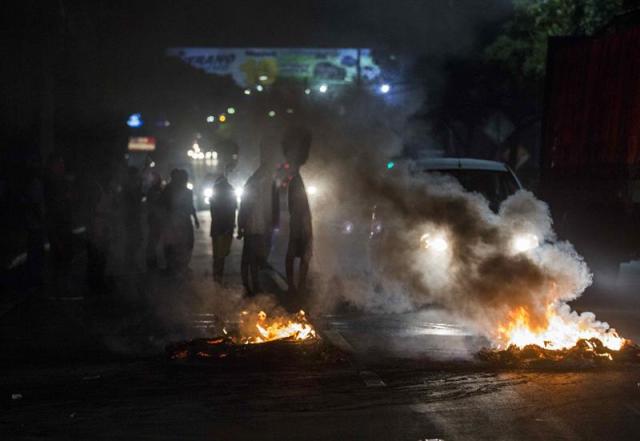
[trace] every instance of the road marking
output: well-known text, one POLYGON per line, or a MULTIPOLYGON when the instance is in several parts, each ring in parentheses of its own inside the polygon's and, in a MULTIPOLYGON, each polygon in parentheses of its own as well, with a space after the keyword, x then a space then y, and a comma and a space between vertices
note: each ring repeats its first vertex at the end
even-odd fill
POLYGON ((351 345, 338 331, 332 330, 322 330, 322 336, 325 336, 333 345, 346 352, 352 353, 355 352, 353 347, 351 345))
POLYGON ((359 372, 359 374, 362 379, 367 387, 386 387, 386 383, 373 371, 363 371, 365 370, 359 372))

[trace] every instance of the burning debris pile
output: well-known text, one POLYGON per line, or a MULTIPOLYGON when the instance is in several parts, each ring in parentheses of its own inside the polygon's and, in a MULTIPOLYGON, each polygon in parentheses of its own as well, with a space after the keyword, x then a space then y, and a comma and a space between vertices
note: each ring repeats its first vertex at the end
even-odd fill
POLYGON ((222 330, 222 335, 212 338, 203 338, 172 344, 166 347, 167 356, 172 360, 193 359, 225 358, 231 356, 242 356, 254 350, 250 347, 263 346, 289 347, 293 344, 297 345, 302 344, 309 346, 318 343, 319 339, 313 326, 308 322, 304 311, 300 311, 292 317, 279 316, 274 318, 269 318, 263 310, 253 314, 242 310, 236 330, 228 331, 225 326, 222 330))
POLYGON ((478 354, 478 358, 493 365, 505 367, 515 367, 538 368, 561 366, 570 367, 583 367, 603 365, 610 366, 612 362, 617 364, 634 363, 640 362, 640 347, 627 341, 618 349, 612 349, 604 345, 602 341, 596 338, 580 339, 571 348, 551 349, 546 346, 541 346, 534 344, 529 344, 523 347, 513 344, 503 350, 484 349, 478 354))
POLYGON ((619 336, 615 329, 609 327, 606 323, 598 322, 592 312, 579 315, 571 310, 566 304, 548 305, 543 324, 534 325, 526 308, 520 307, 510 314, 508 323, 498 327, 494 340, 499 342, 494 349, 483 349, 478 355, 479 359, 494 365, 506 367, 525 367, 532 368, 562 366, 580 367, 640 362, 640 347, 619 336))

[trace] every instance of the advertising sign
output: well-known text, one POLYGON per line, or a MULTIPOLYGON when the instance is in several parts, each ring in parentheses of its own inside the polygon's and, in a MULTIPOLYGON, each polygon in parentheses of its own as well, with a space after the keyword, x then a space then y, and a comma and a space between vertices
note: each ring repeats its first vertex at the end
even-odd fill
POLYGON ((271 84, 278 78, 291 78, 305 80, 310 83, 345 84, 355 82, 359 77, 363 83, 374 82, 380 77, 380 69, 374 62, 370 49, 362 48, 330 48, 326 49, 304 48, 169 48, 167 55, 179 58, 186 63, 210 74, 231 76, 239 86, 244 87, 260 84, 271 84))
POLYGON ((153 137, 129 137, 128 148, 129 151, 154 151, 156 147, 156 139, 153 137))

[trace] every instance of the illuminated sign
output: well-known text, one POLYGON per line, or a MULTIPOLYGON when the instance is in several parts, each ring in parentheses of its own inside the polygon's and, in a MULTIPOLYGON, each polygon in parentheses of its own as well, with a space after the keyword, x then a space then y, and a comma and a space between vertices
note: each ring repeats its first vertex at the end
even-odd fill
POLYGON ((140 113, 135 113, 131 115, 130 115, 127 121, 127 125, 130 127, 135 128, 141 127, 143 124, 142 118, 140 113))
POLYGON ((362 48, 330 48, 326 49, 308 48, 170 48, 167 52, 168 56, 177 57, 193 67, 214 75, 231 76, 240 87, 270 85, 278 78, 289 78, 305 80, 315 84, 345 84, 354 82, 359 78, 364 83, 374 83, 380 79, 381 71, 374 61, 370 49, 362 48))
POLYGON ((154 151, 156 147, 156 139, 153 137, 129 137, 128 148, 129 151, 154 151))

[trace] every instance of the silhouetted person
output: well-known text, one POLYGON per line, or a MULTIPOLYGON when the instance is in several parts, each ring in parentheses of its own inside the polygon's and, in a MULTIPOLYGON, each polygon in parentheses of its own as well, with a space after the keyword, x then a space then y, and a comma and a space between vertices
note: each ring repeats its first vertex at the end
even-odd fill
POLYGON ((244 238, 241 265, 241 273, 243 284, 249 296, 261 292, 259 280, 259 271, 267 265, 267 258, 270 250, 273 232, 279 223, 279 198, 274 177, 275 169, 273 160, 274 156, 267 151, 268 146, 263 143, 261 147, 261 165, 248 180, 243 191, 238 218, 238 238, 244 238))
POLYGON ((143 240, 142 227, 142 182, 139 171, 136 167, 130 166, 127 170, 126 180, 123 187, 122 194, 122 205, 124 212, 125 244, 125 258, 128 265, 136 265, 143 240))
POLYGON ((87 230, 87 282, 92 291, 100 293, 104 291, 106 287, 105 274, 109 253, 114 234, 115 211, 116 207, 115 194, 108 178, 101 182, 97 179, 89 190, 89 212, 87 230))
POLYGON ((164 222, 166 215, 163 208, 161 198, 163 188, 161 176, 155 172, 150 172, 150 183, 146 194, 147 216, 147 224, 148 230, 146 252, 146 263, 148 268, 155 269, 158 267, 158 262, 157 249, 161 240, 164 226, 164 222))
POLYGON ((41 171, 37 161, 31 161, 28 167, 22 199, 25 226, 27 231, 27 259, 26 263, 27 277, 27 283, 30 291, 41 294, 44 286, 45 247, 44 249, 46 232, 43 184, 41 176, 41 171))
POLYGON ((47 165, 47 174, 44 189, 47 232, 50 245, 50 259, 53 272, 53 287, 56 295, 66 294, 69 289, 69 274, 73 256, 72 219, 72 195, 70 186, 66 179, 65 172, 65 164, 63 158, 58 155, 52 155, 49 159, 47 165))
POLYGON ((308 158, 311 141, 311 132, 303 127, 292 127, 285 132, 282 143, 284 155, 290 165, 293 175, 288 186, 288 206, 290 217, 289 226, 290 232, 285 264, 288 285, 290 294, 304 294, 306 290, 306 282, 313 245, 312 225, 311 212, 305 187, 300 172, 300 167, 305 164, 308 158), (298 279, 296 284, 294 265, 296 257, 300 259, 298 279))
POLYGON ((237 198, 233 187, 228 181, 226 176, 222 175, 216 181, 213 187, 213 194, 210 200, 211 226, 210 235, 212 239, 213 259, 213 277, 216 282, 222 283, 224 270, 225 259, 229 254, 235 226, 235 220, 237 205, 237 198))
POLYGON ((187 188, 188 178, 186 171, 180 169, 176 169, 171 172, 171 181, 166 187, 162 195, 162 204, 165 208, 168 216, 164 234, 165 242, 165 256, 167 263, 167 270, 171 273, 183 273, 188 267, 194 243, 193 225, 191 220, 192 216, 198 229, 199 224, 193 203, 193 192, 187 188))

